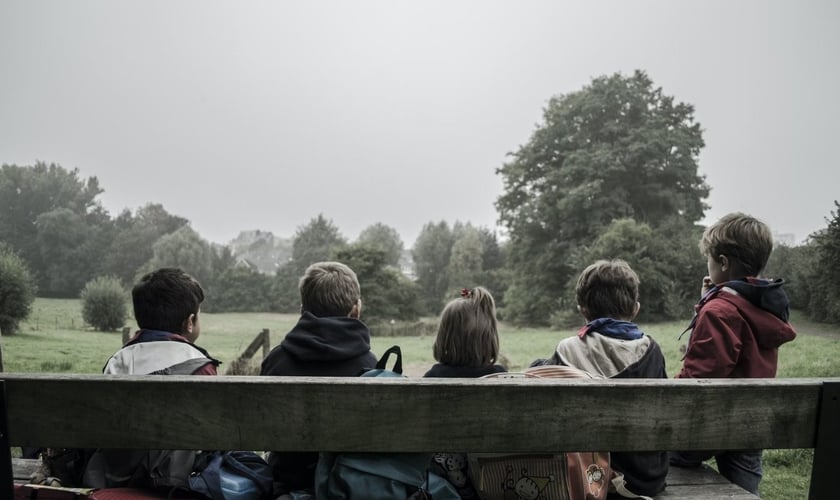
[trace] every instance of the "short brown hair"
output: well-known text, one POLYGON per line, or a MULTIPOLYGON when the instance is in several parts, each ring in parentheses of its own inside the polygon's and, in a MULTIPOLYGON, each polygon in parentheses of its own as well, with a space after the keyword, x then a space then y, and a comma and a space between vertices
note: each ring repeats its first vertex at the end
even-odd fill
POLYGON ((495 364, 499 351, 498 328, 494 300, 490 292, 480 286, 470 290, 462 290, 462 297, 450 301, 443 310, 433 350, 434 358, 439 362, 450 366, 481 367, 495 364))
POLYGON ((328 261, 315 263, 309 266, 299 281, 299 286, 302 309, 318 317, 347 316, 358 302, 361 297, 359 281, 354 271, 344 264, 337 262, 328 261))
POLYGON ((637 274, 624 260, 616 259, 614 260, 599 260, 585 268, 578 278, 575 291, 578 305, 585 310, 584 314, 589 321, 599 318, 607 317, 617 319, 631 319, 636 311, 636 306, 639 296, 639 279, 637 274))
POLYGON ((200 306, 205 297, 202 287, 197 280, 179 268, 162 268, 145 274, 132 289, 132 298, 134 314, 138 325, 141 329, 157 330, 180 334, 184 333, 185 323, 191 314, 198 315, 200 306))
POLYGON ((699 243, 700 252, 705 256, 710 256, 718 261, 720 255, 725 255, 736 262, 745 276, 757 276, 764 268, 769 258, 773 248, 772 234, 770 228, 763 222, 751 216, 736 211, 724 216, 706 229, 699 243))

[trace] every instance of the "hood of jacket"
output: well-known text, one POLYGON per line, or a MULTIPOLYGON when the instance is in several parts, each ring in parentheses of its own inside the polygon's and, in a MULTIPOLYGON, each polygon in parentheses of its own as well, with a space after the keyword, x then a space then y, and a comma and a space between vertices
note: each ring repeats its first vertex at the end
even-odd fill
POLYGON ((710 299, 715 298, 722 299, 736 306, 739 313, 750 325, 758 345, 765 349, 774 349, 792 340, 796 337, 795 331, 788 321, 789 317, 789 299, 782 287, 784 281, 780 279, 774 281, 755 278, 746 278, 723 283, 716 287, 698 305, 697 310, 702 309, 710 299), (750 303, 746 306, 743 302, 750 303))
POLYGON ((590 332, 584 337, 569 337, 558 344, 551 362, 574 367, 585 371, 593 375, 608 378, 663 378, 665 374, 664 358, 658 345, 652 338, 646 335, 634 340, 619 339, 596 332, 590 332))
POLYGON ((347 317, 317 317, 305 310, 300 319, 293 329, 289 332, 281 343, 282 348, 290 355, 300 361, 328 362, 333 361, 343 361, 357 357, 370 351, 370 334, 366 325, 358 319, 347 317))
POLYGON ((786 323, 789 319, 789 299, 786 293, 782 287, 784 283, 783 279, 770 280, 749 277, 742 280, 736 280, 725 283, 721 286, 726 287, 734 290, 756 306, 771 313, 786 323))

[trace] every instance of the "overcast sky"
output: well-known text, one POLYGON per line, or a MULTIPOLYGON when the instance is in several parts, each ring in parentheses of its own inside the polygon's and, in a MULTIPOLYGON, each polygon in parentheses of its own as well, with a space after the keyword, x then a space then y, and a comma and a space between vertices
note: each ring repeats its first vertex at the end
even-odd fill
POLYGON ((83 177, 96 176, 106 192, 99 198, 112 215, 153 201, 188 219, 203 237, 224 244, 244 229, 263 229, 285 237, 321 212, 353 240, 364 227, 379 221, 397 228, 408 248, 425 222, 462 220, 493 228, 497 219, 494 203, 503 186, 494 169, 530 137, 550 96, 578 90, 596 76, 643 69, 665 93, 694 106, 707 143, 698 163, 712 189, 707 222, 736 209, 766 220, 776 232, 795 234, 797 242, 823 226, 840 193, 840 2, 832 1, 440 1, 228 2, 120 1, 53 2, 1 0, 0 5, 0 163, 33 164, 37 159, 79 169, 83 177))

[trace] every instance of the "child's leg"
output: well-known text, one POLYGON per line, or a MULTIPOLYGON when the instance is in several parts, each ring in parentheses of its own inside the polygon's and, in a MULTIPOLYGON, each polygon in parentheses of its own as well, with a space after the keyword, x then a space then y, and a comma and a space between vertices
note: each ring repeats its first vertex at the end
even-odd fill
POLYGON ((758 487, 762 477, 762 450, 754 451, 726 452, 715 456, 719 472, 730 481, 740 486, 751 493, 758 495, 758 487))

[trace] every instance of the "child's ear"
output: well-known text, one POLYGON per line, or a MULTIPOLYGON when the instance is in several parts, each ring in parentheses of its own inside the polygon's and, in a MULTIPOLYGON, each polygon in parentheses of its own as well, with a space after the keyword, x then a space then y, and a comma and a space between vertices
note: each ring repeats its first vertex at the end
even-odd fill
POLYGON ((636 301, 631 319, 632 321, 637 316, 640 310, 640 302, 638 301, 636 301))
POLYGON ((590 320, 589 315, 588 309, 578 304, 577 308, 580 314, 588 321, 590 320))
POLYGON ((359 319, 361 313, 362 303, 361 299, 358 299, 357 303, 355 304, 348 315, 350 317, 355 319, 359 319))
POLYGON ((196 314, 190 314, 184 322, 182 327, 183 333, 187 335, 191 335, 195 327, 196 319, 196 314))
POLYGON ((724 272, 730 270, 730 264, 727 256, 722 254, 718 257, 718 263, 720 264, 721 270, 722 271, 724 272))

